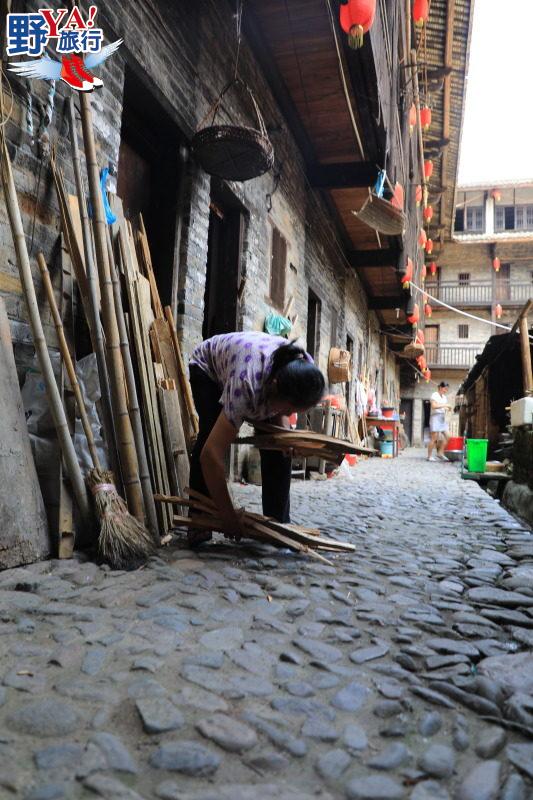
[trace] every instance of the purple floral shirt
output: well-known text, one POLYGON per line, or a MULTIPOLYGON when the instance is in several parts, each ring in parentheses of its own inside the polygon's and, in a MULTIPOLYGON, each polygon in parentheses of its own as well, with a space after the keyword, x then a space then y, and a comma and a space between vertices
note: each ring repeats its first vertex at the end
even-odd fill
POLYGON ((257 420, 265 420, 275 415, 267 402, 265 386, 270 374, 272 353, 282 345, 287 344, 287 339, 260 332, 236 332, 226 334, 216 335, 202 342, 193 353, 189 364, 199 366, 222 390, 220 401, 227 418, 238 430, 244 419, 257 420))

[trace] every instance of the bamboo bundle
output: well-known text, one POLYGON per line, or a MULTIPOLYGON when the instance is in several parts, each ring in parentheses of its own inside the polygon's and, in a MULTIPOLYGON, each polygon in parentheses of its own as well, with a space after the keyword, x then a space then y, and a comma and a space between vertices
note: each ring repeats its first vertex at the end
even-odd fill
POLYGON ((38 262, 45 290, 57 333, 59 346, 72 390, 74 394, 93 464, 93 468, 87 476, 87 482, 95 498, 95 504, 101 525, 98 545, 100 555, 113 566, 120 569, 128 568, 147 558, 154 549, 154 540, 142 524, 128 512, 127 506, 119 495, 115 486, 113 472, 102 469, 85 405, 65 336, 62 321, 56 302, 48 270, 43 254, 38 253, 38 262))
POLYGON ((315 456, 330 462, 340 464, 346 454, 352 454, 375 455, 375 451, 352 443, 345 440, 308 430, 291 430, 263 423, 254 423, 255 427, 262 432, 251 436, 238 438, 235 444, 251 444, 261 449, 272 450, 290 451, 295 455, 311 457, 315 456))
MULTIPOLYGON (((318 530, 290 524, 284 524, 259 514, 242 511, 242 521, 247 537, 278 546, 286 547, 330 564, 332 564, 316 551, 340 552, 354 552, 356 546, 322 536, 318 530)), ((212 500, 189 488, 189 499, 171 496, 154 495, 156 502, 187 506, 194 510, 195 514, 191 517, 174 516, 174 525, 181 526, 224 531, 224 525, 212 500)))
POLYGON ((93 212, 93 229, 97 264, 100 282, 103 324, 106 343, 113 415, 115 420, 117 444, 125 491, 131 512, 140 522, 144 524, 144 507, 139 477, 137 456, 127 404, 118 326, 116 315, 106 237, 106 225, 100 186, 90 99, 86 93, 80 97, 82 123, 90 196, 93 212))

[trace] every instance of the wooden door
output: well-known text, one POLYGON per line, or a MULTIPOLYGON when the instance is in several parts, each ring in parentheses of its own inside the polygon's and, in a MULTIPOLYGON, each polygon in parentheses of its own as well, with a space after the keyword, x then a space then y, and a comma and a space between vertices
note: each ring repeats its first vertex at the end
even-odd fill
POLYGON ((401 415, 405 414, 403 425, 404 430, 410 446, 412 444, 413 424, 413 399, 401 399, 400 406, 400 413, 401 415))
POLYGON ((425 338, 426 358, 428 364, 434 364, 438 362, 439 332, 439 325, 426 325, 424 331, 425 338))
POLYGON ((510 264, 506 263, 507 264, 501 264, 500 269, 495 275, 494 293, 495 301, 498 302, 504 301, 510 299, 510 264))

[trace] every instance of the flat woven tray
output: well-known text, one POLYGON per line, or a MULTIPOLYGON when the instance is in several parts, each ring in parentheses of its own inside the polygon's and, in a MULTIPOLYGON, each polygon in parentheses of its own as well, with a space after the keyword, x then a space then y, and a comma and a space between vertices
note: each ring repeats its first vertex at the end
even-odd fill
POLYGON ((237 181, 245 181, 260 176, 272 168, 274 161, 274 153, 272 145, 268 138, 260 131, 253 128, 224 125, 214 125, 202 129, 195 134, 192 141, 193 150, 203 169, 209 174, 226 180, 237 181))

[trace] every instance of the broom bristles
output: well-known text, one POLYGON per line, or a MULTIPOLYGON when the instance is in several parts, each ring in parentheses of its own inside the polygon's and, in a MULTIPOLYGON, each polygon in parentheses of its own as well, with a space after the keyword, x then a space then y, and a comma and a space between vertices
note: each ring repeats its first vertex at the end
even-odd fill
POLYGON ((114 484, 114 477, 111 471, 92 469, 89 473, 87 479, 88 484, 95 497, 95 505, 101 525, 98 543, 99 555, 115 569, 126 569, 131 568, 146 560, 154 550, 154 542, 148 531, 128 510, 125 502, 118 493, 114 484))

